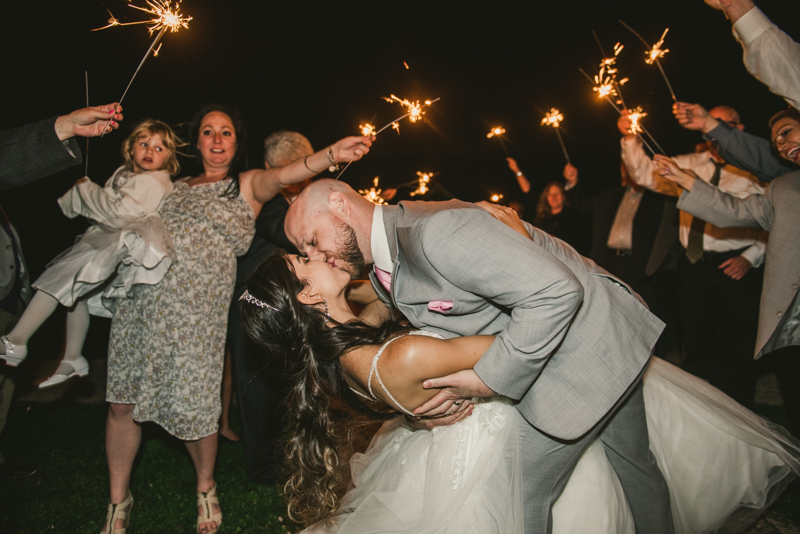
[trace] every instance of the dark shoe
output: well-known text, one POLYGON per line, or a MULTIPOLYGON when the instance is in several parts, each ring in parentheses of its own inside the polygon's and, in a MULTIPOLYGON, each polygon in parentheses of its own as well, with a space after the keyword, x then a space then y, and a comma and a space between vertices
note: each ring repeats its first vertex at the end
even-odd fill
POLYGON ((26 464, 6 461, 0 464, 0 479, 20 478, 30 476, 36 472, 36 468, 26 464))

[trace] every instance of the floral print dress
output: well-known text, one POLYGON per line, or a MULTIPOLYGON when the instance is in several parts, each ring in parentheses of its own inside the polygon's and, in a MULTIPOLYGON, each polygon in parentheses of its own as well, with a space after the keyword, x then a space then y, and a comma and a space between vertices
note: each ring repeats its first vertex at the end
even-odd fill
POLYGON ((217 432, 221 409, 220 396, 228 315, 236 274, 236 256, 246 253, 254 235, 255 215, 241 195, 233 198, 222 196, 232 181, 227 180, 190 187, 184 180, 176 182, 173 192, 165 199, 159 213, 170 232, 177 252, 177 260, 160 283, 153 285, 136 285, 131 298, 120 300, 112 322, 108 360, 107 402, 136 405, 133 414, 134 421, 154 421, 181 440, 197 440, 217 432))

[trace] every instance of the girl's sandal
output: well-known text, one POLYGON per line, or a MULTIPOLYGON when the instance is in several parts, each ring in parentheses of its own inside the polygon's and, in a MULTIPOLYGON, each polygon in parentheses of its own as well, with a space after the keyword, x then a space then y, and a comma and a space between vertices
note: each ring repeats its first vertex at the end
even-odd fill
POLYGON ((113 504, 109 503, 106 520, 104 527, 100 534, 125 534, 130 521, 130 515, 134 502, 132 495, 129 491, 125 500, 118 504, 113 504), (117 520, 122 520, 124 525, 123 528, 115 528, 117 520))
POLYGON ((212 534, 218 531, 222 522, 222 512, 214 512, 214 505, 220 506, 219 500, 217 494, 217 485, 208 492, 197 492, 197 503, 199 508, 203 510, 202 515, 198 515, 197 522, 197 534, 203 534, 200 529, 200 525, 213 522, 216 523, 216 527, 204 534, 212 534))

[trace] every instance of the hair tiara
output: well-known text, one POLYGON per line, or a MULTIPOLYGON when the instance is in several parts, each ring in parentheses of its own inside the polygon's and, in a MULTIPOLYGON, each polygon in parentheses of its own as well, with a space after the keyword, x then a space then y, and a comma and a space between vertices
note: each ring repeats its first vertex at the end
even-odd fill
POLYGON ((244 300, 247 302, 255 305, 262 308, 268 308, 274 311, 278 312, 278 309, 256 298, 252 295, 246 290, 239 298, 238 300, 244 300))

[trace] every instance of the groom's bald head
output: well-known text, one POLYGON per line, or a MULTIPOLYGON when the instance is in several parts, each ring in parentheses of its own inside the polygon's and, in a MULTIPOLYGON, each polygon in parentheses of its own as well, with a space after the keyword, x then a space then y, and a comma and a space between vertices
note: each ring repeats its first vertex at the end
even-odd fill
POLYGON ((301 254, 310 257, 319 254, 324 254, 328 262, 356 277, 360 274, 364 264, 372 262, 370 243, 371 228, 374 205, 344 183, 329 179, 321 179, 307 186, 292 204, 287 213, 285 221, 285 231, 288 238, 298 249, 301 254))

